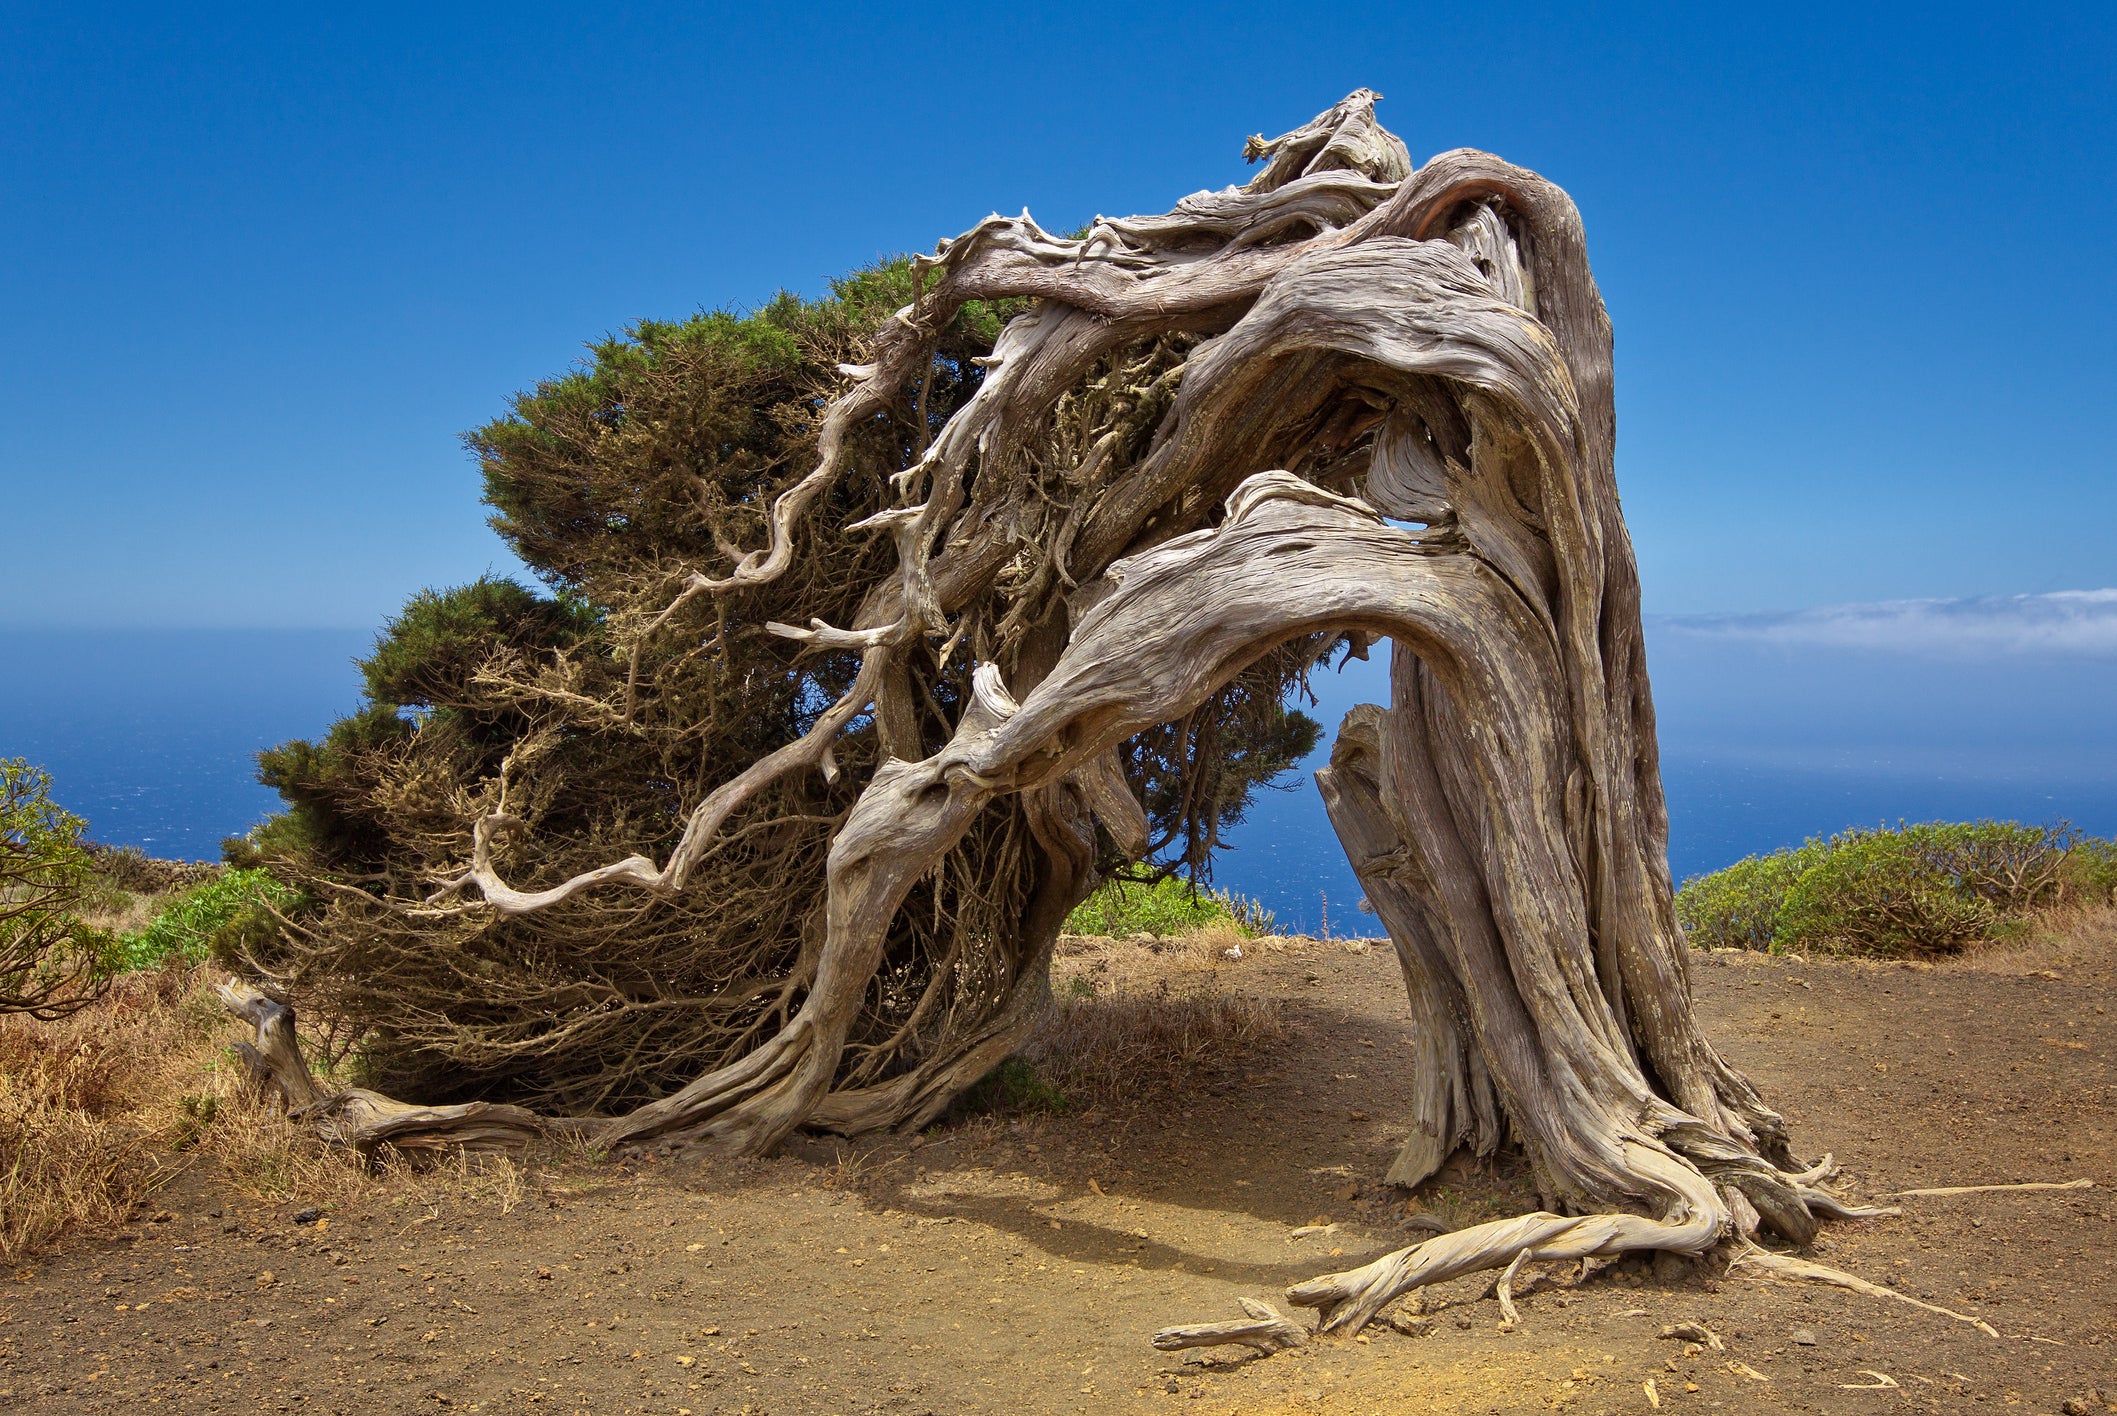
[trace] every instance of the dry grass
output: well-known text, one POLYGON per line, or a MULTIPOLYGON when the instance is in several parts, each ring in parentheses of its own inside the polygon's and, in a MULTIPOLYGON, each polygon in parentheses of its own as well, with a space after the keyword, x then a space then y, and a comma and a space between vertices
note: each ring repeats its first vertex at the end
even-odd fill
POLYGON ((20 1016, 0 1018, 0 1259, 13 1262, 72 1227, 106 1231, 124 1220, 175 1173, 176 1166, 148 1142, 165 1098, 157 1073, 168 1056, 185 1047, 195 1027, 185 1006, 186 976, 156 971, 123 977, 99 1003, 65 1020, 47 1023, 20 1016))
POLYGON ((260 1198, 335 1202, 378 1182, 254 1100, 223 1052, 230 1030, 202 969, 168 968, 124 975, 103 1000, 69 1018, 51 1023, 18 1016, 0 1018, 0 1261, 14 1263, 72 1231, 104 1234, 127 1222, 186 1166, 209 1164, 236 1190, 260 1198))
POLYGON ((1022 1051, 1022 1056, 1070 1099, 1093 1105, 1183 1085, 1205 1066, 1227 1066, 1257 1046, 1285 1038, 1288 1028, 1283 1005, 1230 987, 1260 955, 1289 948, 1289 940, 1246 938, 1231 925, 1212 925, 1177 938, 1139 944, 1089 937, 1069 937, 1053 971, 1056 1007, 1022 1051))
POLYGON ((2117 906, 2066 906, 2042 914, 2011 937, 1974 946, 1961 955, 1938 966, 1949 971, 2010 975, 2034 974, 2068 967, 2091 955, 2105 955, 2117 949, 2117 906))
POLYGON ((116 888, 109 888, 100 893, 87 909, 81 912, 82 921, 92 926, 119 935, 139 932, 175 900, 175 894, 167 892, 135 893, 116 888))
POLYGON ((2090 958, 2117 952, 2117 905, 2062 906, 2043 912, 1997 938, 1974 942, 1958 954, 1935 958, 1909 959, 1852 958, 1822 953, 1788 952, 1777 954, 1745 949, 1713 950, 1714 954, 1743 962, 1780 963, 1845 967, 1871 972, 1894 970, 1929 971, 2011 977, 2047 975, 2077 965, 2090 958))

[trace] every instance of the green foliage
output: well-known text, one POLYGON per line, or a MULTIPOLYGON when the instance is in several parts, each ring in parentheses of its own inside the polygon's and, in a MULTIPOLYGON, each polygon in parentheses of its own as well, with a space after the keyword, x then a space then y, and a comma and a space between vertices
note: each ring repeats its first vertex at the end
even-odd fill
MULTIPOLYGON (((641 321, 621 335, 591 344, 589 363, 514 398, 511 414, 467 435, 482 464, 493 525, 523 560, 551 584, 601 599, 646 563, 721 564, 723 544, 762 545, 770 502, 757 491, 797 471, 812 443, 815 415, 837 379, 836 367, 887 316, 916 297, 910 261, 900 256, 832 282, 830 296, 812 302, 784 292, 754 312, 706 311, 681 321, 641 321)), ((930 434, 976 385, 981 373, 971 361, 988 353, 1004 318, 1017 307, 974 303, 960 311, 943 338, 926 402, 930 434)), ((865 471, 885 477, 898 468, 876 463, 865 471)))
POLYGON ((223 941, 228 934, 254 928, 266 905, 281 906, 294 899, 296 893, 260 869, 232 869, 178 897, 141 930, 123 936, 119 943, 121 961, 126 969, 150 968, 166 963, 194 964, 214 954, 229 952, 223 941))
POLYGON ((1002 1062, 965 1092, 954 1107, 961 1114, 1059 1113, 1069 1108, 1070 1100, 1041 1076, 1032 1063, 1020 1057, 1011 1057, 1002 1062))
POLYGON ((1252 937, 1272 931, 1274 917, 1255 902, 1220 890, 1200 889, 1180 878, 1168 877, 1149 882, 1114 879, 1107 881, 1069 914, 1064 926, 1066 933, 1118 937, 1139 933, 1172 936, 1214 924, 1230 924, 1252 937))
POLYGON ((594 612, 576 602, 542 598, 512 580, 481 578, 472 584, 445 591, 424 590, 414 596, 399 615, 388 622, 371 655, 359 663, 371 704, 429 708, 476 702, 472 677, 487 664, 499 644, 531 655, 568 645, 593 624, 594 612))
POLYGON ((2082 836, 2067 827, 2031 827, 2009 822, 1980 821, 1852 830, 1766 855, 1687 881, 1677 895, 1677 914, 1694 946, 1899 957, 1957 952, 1973 942, 2006 934, 2031 915, 2066 903, 2109 901, 2117 887, 2117 843, 2082 836))
POLYGON ((98 889, 92 861, 81 839, 86 824, 51 801, 49 773, 18 758, 0 760, 0 1014, 22 1012, 45 1018, 61 1017, 96 997, 114 970, 112 937, 82 922, 76 913, 92 901, 98 889))
POLYGON ((1694 947, 1772 950, 1778 929, 1779 915, 1789 889, 1807 869, 1829 852, 1829 844, 1813 838, 1801 847, 1744 859, 1721 870, 1686 880, 1675 897, 1678 917, 1694 947))

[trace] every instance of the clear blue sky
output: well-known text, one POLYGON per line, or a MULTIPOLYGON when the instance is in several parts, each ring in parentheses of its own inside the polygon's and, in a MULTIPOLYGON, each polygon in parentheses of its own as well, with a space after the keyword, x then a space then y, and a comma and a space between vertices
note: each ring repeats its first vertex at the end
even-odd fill
POLYGON ((1055 229, 1104 212, 1162 211, 1188 191, 1242 180, 1241 137, 1284 130, 1364 84, 1417 156, 1478 146, 1539 169, 1576 196, 1618 335, 1620 474, 1653 612, 1740 612, 1909 596, 1962 596, 2117 586, 2117 484, 2107 413, 2117 395, 2117 82, 2111 6, 1311 6, 639 7, 514 4, 489 7, 0 7, 0 492, 9 568, 0 626, 372 626, 414 589, 512 567, 477 505, 477 473, 455 437, 628 321, 820 289, 828 274, 1025 206, 1055 229))

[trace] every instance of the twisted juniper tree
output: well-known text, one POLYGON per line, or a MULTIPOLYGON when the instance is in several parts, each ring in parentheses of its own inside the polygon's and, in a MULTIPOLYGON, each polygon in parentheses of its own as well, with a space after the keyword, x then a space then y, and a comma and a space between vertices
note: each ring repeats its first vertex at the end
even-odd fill
MULTIPOLYGON (((321 911, 262 960, 327 1007, 393 998, 395 970, 447 968, 458 997, 442 1024, 502 1059, 644 1016, 679 1020, 649 1048, 695 1062, 689 1080, 570 1122, 480 1103, 415 1107, 353 1092, 322 1108, 345 1139, 436 1143, 575 1125, 614 1147, 770 1148, 800 1126, 854 1130, 923 1120, 1016 1044, 1042 1004, 1052 939, 1104 866, 1203 827, 1188 801, 1225 799, 1203 745, 1239 739, 1321 651, 1391 641, 1391 702, 1352 712, 1319 779, 1334 826, 1396 946, 1417 1023, 1417 1115, 1390 1178, 1415 1185, 1456 1149, 1518 1144, 1536 1168, 1549 1211, 1472 1228, 1293 1290, 1333 1330, 1355 1329, 1403 1290, 1479 1268, 1654 1248, 1694 1254, 1759 1224, 1799 1242, 1843 1207, 1791 1156, 1785 1125, 1700 1032, 1673 904, 1635 565, 1614 485, 1610 331, 1571 200, 1535 174, 1468 150, 1413 166, 1362 90, 1295 132, 1247 149, 1264 167, 1246 187, 1191 195, 1165 216, 1097 220, 1070 238, 997 215, 908 266, 904 302, 862 333, 798 328, 788 338, 851 349, 829 390, 777 387, 773 351, 752 349, 757 397, 621 488, 578 480, 578 444, 670 442, 671 400, 645 380, 619 408, 581 392, 578 419, 502 430, 485 447, 503 517, 576 515, 621 538, 640 519, 680 519, 696 554, 562 576, 596 603, 592 630, 516 604, 529 629, 419 699, 430 720, 385 715, 340 746, 367 755, 369 830, 422 842, 416 870, 310 869, 321 911), (583 936, 610 942, 594 984, 542 980, 537 952, 583 936), (750 415, 796 421, 817 410, 793 469, 742 443, 750 415), (593 774, 634 784, 594 809, 561 764, 594 740, 593 774), (670 941, 723 925, 745 946, 673 951, 683 979, 656 965, 670 941), (550 1014, 535 1029, 505 1021, 542 988, 550 1014), (423 732, 449 739, 450 758, 405 746, 423 732)), ((278 1004, 235 988, 268 1063, 300 1085, 278 1004)), ((1203 1328, 1165 1334, 1171 1346, 1228 1336, 1203 1328)))

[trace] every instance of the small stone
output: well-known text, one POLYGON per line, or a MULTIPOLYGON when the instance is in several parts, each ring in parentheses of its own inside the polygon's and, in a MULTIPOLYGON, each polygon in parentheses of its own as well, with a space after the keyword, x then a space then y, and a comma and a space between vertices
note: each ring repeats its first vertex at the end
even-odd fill
POLYGON ((1796 1329, 1791 1335, 1792 1342, 1799 1345, 1812 1347, 1818 1345, 1818 1339, 1815 1333, 1810 1329, 1796 1329))
POLYGON ((292 1217, 292 1222, 298 1225, 306 1225, 313 1224, 323 1218, 323 1211, 318 1207, 311 1206, 301 1210, 292 1217))
POLYGON ((2063 1402, 2060 1409, 2067 1416, 2086 1416, 2091 1409, 2089 1403, 2083 1398, 2075 1396, 2063 1402))

